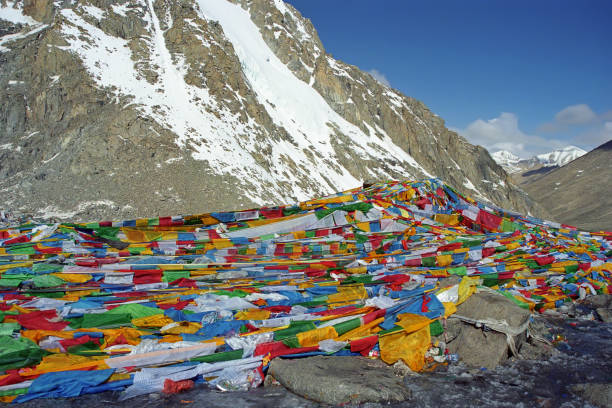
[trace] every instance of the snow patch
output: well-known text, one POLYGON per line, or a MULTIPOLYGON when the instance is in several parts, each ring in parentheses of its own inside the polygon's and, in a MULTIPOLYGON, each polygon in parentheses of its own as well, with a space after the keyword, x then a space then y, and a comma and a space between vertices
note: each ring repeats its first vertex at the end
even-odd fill
POLYGON ((60 152, 57 153, 53 156, 50 158, 46 160, 43 160, 42 163, 45 164, 50 162, 59 156, 60 152))
POLYGON ((464 187, 473 191, 476 193, 476 197, 481 199, 487 202, 491 202, 488 198, 477 189, 470 180, 466 177, 464 183, 463 182, 464 187))
POLYGON ((312 37, 307 31, 303 23, 302 19, 298 18, 290 8, 285 4, 283 0, 274 0, 274 4, 277 9, 284 15, 288 14, 295 24, 301 41, 312 41, 312 37))
POLYGON ((114 13, 123 17, 127 17, 127 12, 129 9, 128 5, 130 4, 127 2, 124 4, 118 5, 113 4, 111 7, 114 13))
POLYGON ((7 6, 2 6, 0 3, 0 20, 5 20, 15 24, 36 25, 40 24, 38 22, 29 16, 23 14, 22 9, 19 9, 7 6))
POLYGON ((80 7, 89 15, 93 17, 97 20, 99 21, 104 18, 105 14, 105 11, 100 9, 100 8, 89 5, 85 5, 80 7))

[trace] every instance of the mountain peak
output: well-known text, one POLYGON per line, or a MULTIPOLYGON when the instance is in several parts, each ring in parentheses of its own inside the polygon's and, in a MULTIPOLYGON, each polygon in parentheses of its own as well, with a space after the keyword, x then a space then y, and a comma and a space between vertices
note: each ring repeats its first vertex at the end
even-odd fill
POLYGON ((508 161, 513 161, 511 162, 517 161, 517 163, 520 159, 520 158, 512 153, 506 150, 501 150, 491 154, 492 158, 497 161, 499 160, 508 161))
POLYGON ((508 151, 504 150, 500 150, 491 154, 491 156, 495 162, 505 169, 509 174, 515 173, 520 171, 522 169, 518 165, 520 158, 512 153, 508 151))
POLYGON ((537 159, 543 166, 548 167, 555 166, 560 167, 582 156, 588 152, 578 147, 570 145, 560 149, 557 149, 553 151, 548 153, 542 154, 536 156, 537 159))
POLYGON ((15 0, 10 11, 2 12, 0 86, 10 90, 0 94, 0 129, 7 129, 0 137, 0 184, 6 207, 39 214, 71 214, 77 218, 128 218, 172 213, 191 213, 292 202, 354 188, 372 180, 437 178, 478 199, 534 215, 539 211, 524 193, 508 183, 507 176, 482 148, 472 145, 452 131, 421 102, 377 82, 371 75, 326 53, 311 22, 291 6, 279 0, 242 1, 212 0, 121 0, 109 3, 87 0, 75 3, 46 1, 39 21, 53 21, 52 25, 22 26, 23 1, 15 0))
POLYGON ((508 173, 513 174, 530 170, 537 167, 560 167, 587 153, 586 151, 578 147, 571 145, 546 153, 537 155, 527 159, 522 159, 508 151, 502 150, 492 153, 491 156, 495 162, 504 168, 508 173))

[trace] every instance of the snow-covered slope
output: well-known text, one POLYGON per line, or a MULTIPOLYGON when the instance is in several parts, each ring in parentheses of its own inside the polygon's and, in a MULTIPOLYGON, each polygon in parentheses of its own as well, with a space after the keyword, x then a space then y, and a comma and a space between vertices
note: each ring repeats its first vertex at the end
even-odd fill
MULTIPOLYGON (((270 49, 263 39, 256 25, 252 22, 248 11, 225 0, 197 0, 204 18, 220 22, 226 36, 232 43, 248 81, 257 96, 258 101, 264 106, 276 125, 287 130, 293 139, 292 143, 285 142, 275 145, 273 150, 274 162, 281 162, 280 156, 286 154, 300 165, 312 166, 306 152, 315 150, 324 157, 315 163, 311 176, 318 177, 321 171, 325 177, 319 177, 318 182, 325 185, 327 180, 334 180, 329 192, 353 188, 361 183, 345 167, 334 170, 324 165, 324 159, 335 160, 335 154, 331 141, 337 131, 348 136, 353 143, 355 160, 366 160, 370 158, 396 164, 398 172, 407 171, 414 175, 414 170, 429 177, 432 176, 406 152, 400 148, 386 135, 381 138, 371 134, 366 134, 359 128, 349 123, 331 109, 324 99, 308 84, 298 79, 278 58, 270 49)), ((298 199, 306 199, 310 192, 299 192, 298 199)), ((283 1, 275 1, 276 6, 285 7, 283 1)), ((299 179, 292 179, 291 183, 297 183, 299 179)), ((278 169, 280 173, 288 169, 278 169)))
MULTIPOLYGON (((60 11, 68 23, 63 25, 62 32, 70 45, 64 48, 79 55, 90 74, 100 88, 113 89, 116 96, 130 95, 136 108, 162 126, 170 129, 178 136, 176 142, 181 147, 193 147, 192 157, 197 160, 207 160, 217 174, 230 174, 247 181, 254 187, 244 191, 254 203, 261 205, 266 204, 271 191, 283 201, 306 200, 313 192, 300 181, 308 178, 328 193, 354 188, 362 182, 338 161, 331 140, 338 131, 353 141, 353 160, 370 160, 388 163, 390 168, 410 178, 431 175, 388 137, 368 135, 339 116, 312 87, 295 77, 268 47, 246 10, 225 0, 202 0, 197 2, 199 17, 206 21, 219 22, 240 61, 243 72, 261 104, 277 126, 289 133, 289 139, 268 144, 270 168, 263 168, 252 156, 264 146, 256 141, 254 129, 258 125, 253 121, 242 122, 237 114, 217 103, 206 89, 186 83, 185 74, 189 68, 179 55, 173 56, 167 47, 157 11, 152 0, 147 0, 144 17, 152 34, 147 44, 150 49, 150 64, 157 67, 158 80, 151 85, 131 63, 131 51, 127 41, 107 34, 95 26, 95 22, 103 19, 106 12, 94 6, 83 7, 81 15, 71 8, 60 11), (283 184, 283 189, 274 188, 283 184)), ((174 22, 165 14, 165 24, 171 28, 174 22)), ((371 176, 376 178, 383 175, 372 168, 371 176)), ((203 43, 211 40, 202 38, 203 43)))
POLYGON ((0 20, 4 20, 16 24, 22 24, 35 25, 39 23, 32 18, 28 16, 23 14, 20 8, 11 7, 0 2, 0 20))
POLYGON ((292 202, 354 188, 366 181, 438 177, 463 193, 503 207, 537 214, 527 196, 511 185, 483 148, 475 146, 445 127, 444 121, 420 102, 376 81, 368 74, 327 54, 310 21, 302 17, 296 9, 280 0, 116 0, 112 4, 89 0, 66 2, 16 0, 0 10, 0 87, 8 91, 0 94, 0 133, 0 184, 5 206, 23 212, 71 214, 77 217, 103 217, 124 218, 182 212, 189 213, 292 202))

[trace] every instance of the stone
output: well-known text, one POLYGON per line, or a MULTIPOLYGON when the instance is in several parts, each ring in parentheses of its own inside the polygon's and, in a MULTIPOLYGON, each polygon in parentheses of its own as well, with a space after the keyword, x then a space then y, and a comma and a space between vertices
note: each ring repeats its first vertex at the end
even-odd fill
POLYGON ((461 361, 470 366, 481 367, 492 369, 506 361, 508 357, 508 347, 505 334, 490 331, 485 332, 481 329, 468 325, 464 325, 459 336, 453 341, 448 343, 448 347, 451 354, 458 354, 461 361))
POLYGON ((265 377, 263 383, 264 387, 274 387, 282 385, 276 380, 272 374, 268 373, 265 377))
POLYGON ((400 376, 403 377, 409 374, 413 373, 413 372, 401 359, 394 363, 393 366, 393 371, 396 376, 400 376))
MULTIPOLYGON (((509 348, 506 335, 502 333, 484 328, 478 328, 471 324, 463 323, 459 325, 454 323, 456 335, 453 339, 448 341, 447 347, 451 353, 457 353, 461 361, 470 366, 481 367, 492 369, 506 361, 509 354, 509 348)), ((525 324, 530 317, 530 312, 519 307, 510 300, 498 294, 490 292, 477 292, 457 307, 457 315, 476 320, 491 320, 506 321, 511 328, 516 330, 525 324)), ((513 336, 517 350, 526 338, 525 334, 513 336)))
POLYGON ((585 383, 583 384, 577 384, 571 387, 571 390, 576 394, 598 407, 605 408, 612 406, 612 383, 585 383))
POLYGON ((554 403, 552 398, 538 397, 537 399, 536 397, 536 402, 540 408, 552 408, 554 407, 554 403))
POLYGON ((598 308, 610 308, 612 305, 612 295, 604 294, 599 294, 597 295, 589 296, 584 299, 582 303, 586 306, 597 309, 598 308))
POLYGON ((597 308, 596 311, 599 317, 603 322, 608 323, 612 322, 612 310, 609 308, 597 308))
POLYGON ((537 341, 531 342, 524 342, 521 346, 519 353, 519 358, 525 360, 541 360, 549 357, 556 354, 560 353, 554 346, 550 345, 537 341))
POLYGON ((270 363, 269 373, 285 387, 297 395, 322 403, 335 405, 344 404, 362 404, 368 402, 400 402, 410 398, 412 393, 403 385, 402 379, 394 374, 393 369, 380 360, 376 360, 359 357, 339 356, 335 357, 327 356, 318 356, 299 359, 275 359, 270 363))

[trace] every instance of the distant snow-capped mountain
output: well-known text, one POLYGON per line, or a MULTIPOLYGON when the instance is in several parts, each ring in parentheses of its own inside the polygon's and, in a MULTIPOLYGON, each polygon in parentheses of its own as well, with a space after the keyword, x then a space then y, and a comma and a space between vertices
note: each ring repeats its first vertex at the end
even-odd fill
POLYGON ((505 169, 509 173, 515 173, 521 171, 521 168, 517 165, 521 159, 517 156, 510 152, 505 150, 503 150, 492 153, 491 156, 495 162, 505 169))
POLYGON ((570 145, 566 147, 542 154, 534 156, 528 159, 522 159, 510 152, 505 150, 498 151, 491 154, 491 157, 510 174, 518 173, 541 167, 553 168, 560 167, 586 154, 586 151, 578 147, 570 145))
POLYGON ((549 153, 541 154, 536 156, 537 160, 544 166, 548 167, 555 166, 560 167, 586 154, 586 151, 578 147, 570 145, 564 148, 555 150, 549 153))

